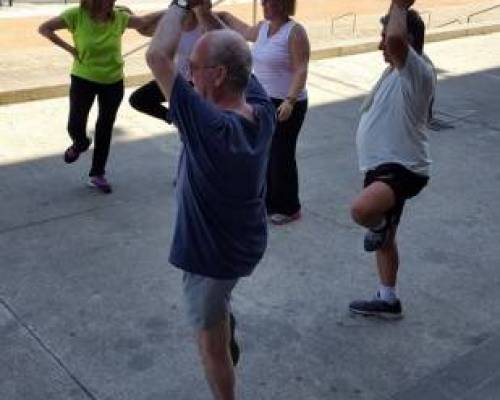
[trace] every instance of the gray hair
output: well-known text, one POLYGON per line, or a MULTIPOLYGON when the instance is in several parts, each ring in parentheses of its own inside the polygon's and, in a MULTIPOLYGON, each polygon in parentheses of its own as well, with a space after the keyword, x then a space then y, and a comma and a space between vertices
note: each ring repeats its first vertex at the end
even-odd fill
POLYGON ((225 29, 210 32, 211 39, 210 54, 211 63, 221 65, 225 67, 227 72, 225 84, 232 89, 239 92, 243 92, 246 88, 248 84, 252 68, 252 56, 248 45, 241 35, 233 31, 225 29))

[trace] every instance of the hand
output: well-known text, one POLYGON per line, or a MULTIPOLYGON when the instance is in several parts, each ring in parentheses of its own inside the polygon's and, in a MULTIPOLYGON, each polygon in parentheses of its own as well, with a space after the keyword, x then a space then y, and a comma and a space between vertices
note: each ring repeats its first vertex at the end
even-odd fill
MULTIPOLYGON (((207 0, 188 0, 189 7, 192 9, 196 7, 203 6, 207 1, 207 0)), ((208 0, 208 1, 210 4, 210 0, 208 0)))
POLYGON ((68 50, 71 55, 72 55, 75 60, 80 61, 79 55, 78 54, 78 50, 74 47, 70 47, 70 49, 68 50))
POLYGON ((278 121, 282 122, 287 120, 291 115, 294 107, 290 100, 286 99, 280 104, 280 105, 277 110, 277 113, 278 121))
POLYGON ((410 9, 408 8, 412 7, 415 2, 415 0, 392 0, 392 3, 396 5, 401 8, 406 9, 410 9))
POLYGON ((201 1, 196 0, 197 5, 191 5, 191 0, 189 0, 190 2, 190 7, 196 12, 200 12, 205 13, 210 12, 210 11, 212 8, 212 4, 211 0, 199 0, 201 1))

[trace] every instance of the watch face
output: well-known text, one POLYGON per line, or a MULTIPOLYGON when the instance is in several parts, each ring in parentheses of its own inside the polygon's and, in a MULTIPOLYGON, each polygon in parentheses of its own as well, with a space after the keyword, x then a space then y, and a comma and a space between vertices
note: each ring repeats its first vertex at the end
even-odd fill
POLYGON ((187 8, 188 6, 188 0, 177 0, 177 4, 182 7, 187 8))

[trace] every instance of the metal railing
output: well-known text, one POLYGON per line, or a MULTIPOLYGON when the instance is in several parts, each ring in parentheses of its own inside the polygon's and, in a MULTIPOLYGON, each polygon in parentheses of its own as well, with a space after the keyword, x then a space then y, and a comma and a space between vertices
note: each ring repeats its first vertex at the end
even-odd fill
POLYGON ((462 21, 460 19, 456 18, 452 20, 442 24, 438 25, 437 28, 441 28, 447 26, 457 23, 462 24, 462 21))
POLYGON ((356 33, 357 16, 356 13, 350 12, 346 13, 339 16, 333 17, 331 19, 331 27, 330 32, 332 36, 334 35, 335 31, 335 22, 348 17, 352 17, 353 19, 352 28, 352 32, 354 36, 356 33))
POLYGON ((500 4, 497 4, 497 5, 484 9, 478 11, 471 14, 467 16, 467 23, 470 23, 471 19, 476 16, 493 10, 499 8, 500 8, 500 4))

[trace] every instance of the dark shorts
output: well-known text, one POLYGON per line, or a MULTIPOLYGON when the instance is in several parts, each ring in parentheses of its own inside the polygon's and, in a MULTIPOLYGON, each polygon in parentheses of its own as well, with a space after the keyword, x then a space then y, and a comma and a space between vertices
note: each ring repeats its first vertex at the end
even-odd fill
POLYGON ((391 218, 391 222, 395 225, 399 224, 405 201, 417 195, 428 183, 429 177, 412 172, 400 164, 394 163, 386 163, 380 165, 374 169, 367 171, 364 181, 364 188, 377 181, 383 182, 391 188, 395 196, 395 205, 388 211, 387 216, 391 218))

